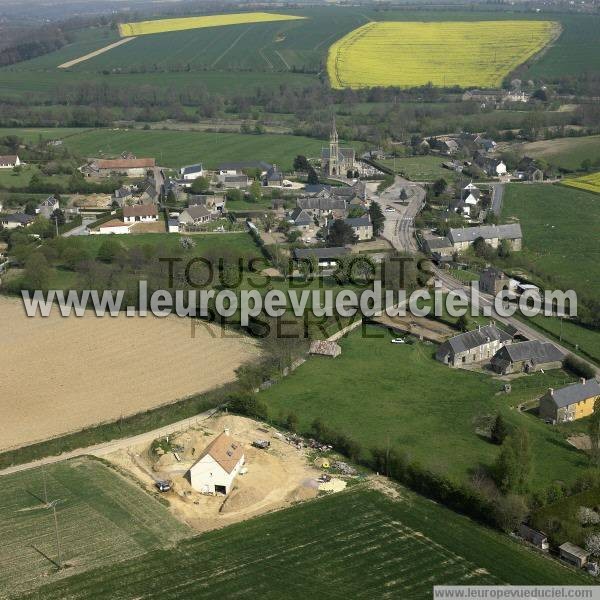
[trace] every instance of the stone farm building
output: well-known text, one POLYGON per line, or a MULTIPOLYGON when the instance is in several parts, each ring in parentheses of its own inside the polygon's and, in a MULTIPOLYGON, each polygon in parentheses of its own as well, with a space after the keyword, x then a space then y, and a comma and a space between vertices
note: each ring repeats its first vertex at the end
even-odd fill
POLYGON ((488 267, 481 272, 479 283, 479 287, 482 292, 490 294, 494 296, 498 295, 502 291, 510 289, 510 280, 503 272, 493 267, 488 267))
POLYGON ((85 166, 81 170, 83 174, 89 177, 93 176, 100 177, 122 176, 129 177, 145 177, 148 170, 154 169, 155 165, 155 158, 120 158, 118 159, 93 159, 85 166))
POLYGON ((156 222, 158 219, 157 205, 133 205, 123 207, 123 215, 125 223, 142 222, 156 222))
POLYGON ((344 222, 352 228, 359 241, 365 241, 373 239, 373 226, 368 214, 360 217, 344 219, 344 222))
POLYGON ((10 169, 21 165, 21 161, 17 155, 0 155, 0 169, 10 169))
POLYGON ((561 367, 565 355, 557 347, 550 343, 544 343, 537 340, 530 340, 507 345, 503 347, 492 357, 491 364, 493 369, 500 374, 506 374, 522 372, 533 372, 541 370, 557 369, 561 367))
POLYGON ((461 228, 451 228, 449 232, 448 236, 455 250, 460 252, 465 250, 474 243, 476 239, 481 238, 493 248, 498 248, 502 240, 507 240, 514 251, 521 250, 522 244, 522 234, 520 224, 505 224, 503 225, 484 225, 475 227, 461 228))
POLYGON ((228 494, 231 490, 233 482, 245 462, 245 457, 242 444, 231 437, 227 429, 207 446, 196 461, 190 468, 187 474, 192 488, 200 492, 213 494, 217 493, 228 494))
POLYGON ((579 568, 583 568, 586 565, 589 555, 585 550, 569 542, 566 542, 559 547, 560 558, 565 561, 579 568))
POLYGON ((355 152, 354 148, 340 148, 339 143, 339 139, 334 118, 330 140, 329 147, 322 148, 321 155, 321 164, 323 173, 329 176, 340 176, 345 177, 348 170, 354 171, 356 167, 355 152))
POLYGON ((436 359, 450 366, 456 367, 485 361, 491 359, 500 348, 511 341, 511 336, 494 325, 488 325, 453 337, 441 344, 436 353, 436 359))
POLYGON ((539 414, 541 418, 550 420, 556 423, 561 423, 576 420, 591 415, 594 411, 594 405, 600 396, 600 385, 597 380, 593 378, 586 381, 583 377, 578 383, 574 383, 558 389, 550 388, 540 400, 539 410, 539 414))
POLYGON ((205 206, 199 205, 193 205, 182 211, 178 219, 180 225, 200 225, 209 222, 211 219, 211 213, 205 206))

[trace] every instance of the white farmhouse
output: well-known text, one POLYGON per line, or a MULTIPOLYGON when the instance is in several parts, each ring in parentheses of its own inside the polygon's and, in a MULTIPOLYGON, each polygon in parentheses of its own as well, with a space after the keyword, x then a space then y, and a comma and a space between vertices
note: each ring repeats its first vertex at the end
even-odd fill
POLYGON ((156 222, 158 219, 158 215, 157 206, 153 204, 149 205, 145 205, 141 205, 125 206, 123 209, 123 215, 125 223, 146 222, 156 222))
POLYGON ((220 435, 211 442, 201 454, 197 461, 191 466, 187 474, 192 488, 203 493, 217 493, 228 494, 231 490, 233 481, 246 461, 241 443, 231 437, 227 428, 220 435))
POLYGON ((13 168, 22 164, 18 156, 16 155, 0 155, 0 169, 9 169, 13 168))
POLYGON ((202 164, 198 163, 198 164, 189 165, 181 168, 179 173, 181 178, 186 181, 192 181, 200 177, 204 176, 204 172, 202 164))
POLYGON ((499 161, 501 162, 496 166, 496 173, 499 177, 507 174, 507 169, 506 165, 503 161, 499 161))

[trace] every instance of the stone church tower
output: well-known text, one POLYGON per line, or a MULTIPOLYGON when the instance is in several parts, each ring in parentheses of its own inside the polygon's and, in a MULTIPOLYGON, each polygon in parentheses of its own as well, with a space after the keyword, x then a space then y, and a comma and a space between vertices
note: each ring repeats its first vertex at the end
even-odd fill
POLYGON ((336 175, 336 176, 340 174, 338 161, 339 155, 339 140, 335 120, 335 114, 333 118, 333 122, 332 131, 330 136, 329 153, 329 161, 328 170, 330 175, 336 175))

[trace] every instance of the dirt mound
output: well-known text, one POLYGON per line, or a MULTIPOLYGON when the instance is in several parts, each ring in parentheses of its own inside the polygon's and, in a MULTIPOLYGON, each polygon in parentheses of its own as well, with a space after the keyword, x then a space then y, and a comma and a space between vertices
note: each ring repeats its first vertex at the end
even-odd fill
POLYGON ((262 500, 265 496, 258 489, 250 487, 247 488, 234 490, 224 502, 220 510, 220 512, 225 514, 245 509, 262 500))
POLYGON ((288 495, 287 500, 290 502, 299 502, 309 500, 315 498, 317 495, 317 491, 316 487, 299 486, 288 495))

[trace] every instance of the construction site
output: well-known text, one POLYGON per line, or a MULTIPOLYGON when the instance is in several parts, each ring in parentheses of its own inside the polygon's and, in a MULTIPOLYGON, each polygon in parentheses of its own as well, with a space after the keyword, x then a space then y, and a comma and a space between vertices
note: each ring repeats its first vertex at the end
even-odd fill
POLYGON ((220 528, 265 513, 315 498, 320 494, 344 490, 349 481, 358 477, 356 471, 344 463, 337 463, 331 458, 318 459, 322 452, 330 448, 315 448, 295 436, 281 433, 274 427, 240 416, 221 414, 201 421, 195 426, 172 436, 167 436, 142 445, 130 447, 105 456, 115 467, 136 479, 150 492, 157 493, 168 502, 173 515, 199 532, 220 528), (234 448, 239 444, 243 450, 241 461, 228 493, 195 489, 191 482, 190 469, 199 462, 223 435, 230 436, 234 448), (343 465, 340 469, 331 468, 334 464, 343 465))

